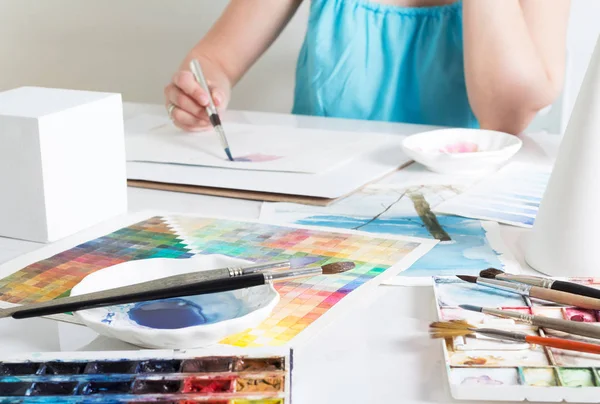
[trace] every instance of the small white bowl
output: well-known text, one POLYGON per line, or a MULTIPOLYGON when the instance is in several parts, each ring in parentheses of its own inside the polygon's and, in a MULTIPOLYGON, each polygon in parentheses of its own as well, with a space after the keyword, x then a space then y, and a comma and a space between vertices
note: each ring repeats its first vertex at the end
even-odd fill
POLYGON ((522 146, 522 142, 518 137, 506 133, 488 130, 453 128, 426 132, 409 136, 403 142, 403 151, 411 158, 417 162, 422 164, 432 171, 444 174, 490 171, 496 169, 516 154, 522 146))
MULTIPOLYGON (((256 326, 266 319, 279 301, 280 297, 272 285, 264 285, 240 290, 157 301, 136 303, 78 311, 73 314, 86 325, 100 334, 111 337, 145 348, 169 349, 198 348, 214 344, 228 336, 256 326)), ((206 255, 183 259, 154 258, 121 263, 95 272, 87 276, 71 290, 73 296, 124 286, 190 272, 234 266, 248 266, 251 262, 218 255, 206 255)))

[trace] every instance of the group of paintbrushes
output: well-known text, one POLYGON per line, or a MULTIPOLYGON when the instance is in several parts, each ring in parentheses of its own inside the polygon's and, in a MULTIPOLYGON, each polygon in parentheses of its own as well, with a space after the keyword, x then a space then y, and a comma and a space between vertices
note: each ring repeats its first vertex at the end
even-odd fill
POLYGON ((331 263, 321 266, 293 269, 290 261, 278 261, 270 263, 253 265, 245 267, 232 267, 194 272, 162 278, 156 280, 80 295, 61 298, 51 301, 26 305, 0 310, 0 318, 12 317, 18 319, 46 316, 88 309, 154 300, 198 295, 231 291, 300 278, 322 275, 335 275, 351 270, 356 266, 353 262, 341 262, 331 263))
MULTIPOLYGON (((499 270, 491 268, 481 272, 479 277, 458 275, 461 280, 483 286, 550 302, 585 309, 600 310, 600 290, 590 287, 570 282, 531 276, 511 275, 499 270)), ((525 342, 550 347, 581 352, 600 354, 600 344, 590 343, 560 338, 538 336, 517 332, 488 328, 481 328, 470 324, 464 320, 434 322, 430 326, 430 335, 434 338, 448 338, 480 334, 491 338, 515 342, 525 342)), ((600 326, 572 320, 566 320, 533 315, 518 312, 481 307, 470 305, 459 305, 463 309, 519 321, 538 327, 559 331, 578 336, 600 339, 600 326)))

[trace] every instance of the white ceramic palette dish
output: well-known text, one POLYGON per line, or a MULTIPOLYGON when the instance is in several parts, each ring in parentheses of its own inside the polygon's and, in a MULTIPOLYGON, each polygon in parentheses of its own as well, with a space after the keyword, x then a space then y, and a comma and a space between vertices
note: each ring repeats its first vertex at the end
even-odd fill
POLYGON ((444 174, 459 173, 474 173, 484 171, 491 171, 497 168, 508 160, 518 152, 522 146, 522 141, 517 137, 506 133, 487 130, 452 128, 425 132, 407 137, 403 142, 403 150, 409 157, 425 166, 432 171, 444 174))
MULTIPOLYGON (((214 344, 226 337, 257 325, 267 318, 280 299, 279 295, 272 285, 264 285, 234 291, 122 305, 78 311, 74 313, 80 321, 100 334, 111 337, 145 348, 169 349, 198 348, 214 344)), ((87 276, 71 290, 71 295, 74 296, 158 279, 169 276, 204 270, 235 266, 246 266, 253 263, 220 255, 207 255, 183 259, 156 258, 126 262, 97 271, 87 276)))

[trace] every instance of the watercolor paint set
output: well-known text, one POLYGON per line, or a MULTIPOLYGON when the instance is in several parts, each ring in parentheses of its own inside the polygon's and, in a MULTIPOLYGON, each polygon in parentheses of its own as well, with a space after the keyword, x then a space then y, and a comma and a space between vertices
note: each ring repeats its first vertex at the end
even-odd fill
POLYGON ((440 213, 492 221, 515 226, 529 228, 533 226, 543 196, 551 173, 551 165, 530 164, 514 162, 507 165, 493 175, 491 175, 459 195, 435 207, 435 211, 440 213))
POLYGON ((279 348, 243 350, 218 348, 220 349, 179 351, 159 350, 96 352, 75 352, 41 353, 3 358, 0 362, 0 403, 127 403, 184 404, 200 403, 207 404, 286 404, 291 402, 292 349, 279 348))
MULTIPOLYGON (((510 343, 478 336, 448 338, 443 344, 451 394, 455 399, 470 400, 559 402, 557 401, 600 403, 600 355, 576 352, 521 343, 510 343)), ((557 305, 448 277, 438 277, 433 279, 439 319, 443 321, 464 320, 477 327, 482 326, 510 331, 517 331, 531 335, 565 337, 565 334, 477 312, 464 310, 458 305, 471 305, 523 313, 538 316, 584 322, 600 325, 600 311, 587 310, 557 305)), ((600 278, 576 278, 569 281, 600 289, 600 278)), ((590 342, 595 340, 567 335, 568 338, 590 342)))

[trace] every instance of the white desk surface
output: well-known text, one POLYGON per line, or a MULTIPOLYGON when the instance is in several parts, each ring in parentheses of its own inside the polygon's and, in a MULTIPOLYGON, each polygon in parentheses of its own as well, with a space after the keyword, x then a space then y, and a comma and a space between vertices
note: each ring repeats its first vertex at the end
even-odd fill
MULTIPOLYGON (((431 341, 426 334, 427 324, 435 318, 432 289, 427 287, 380 286, 377 291, 360 309, 339 319, 304 346, 295 350, 293 401, 297 403, 443 403, 454 402, 448 391, 440 341, 431 341)), ((20 352, 72 350, 108 350, 137 349, 130 345, 102 337, 84 327, 41 319, 20 320, 0 319, 0 354, 20 352)), ((259 216, 260 202, 129 188, 129 208, 131 212, 149 209, 155 209, 203 215, 230 215, 255 219, 259 216)), ((409 134, 431 129, 424 126, 361 121, 353 121, 261 113, 232 111, 227 114, 225 120, 266 124, 326 128, 344 130, 409 134)), ((524 161, 549 162, 556 153, 559 137, 555 135, 537 134, 523 136, 524 146, 517 158, 524 161)), ((0 263, 40 247, 37 243, 0 238, 0 263)), ((523 240, 528 230, 502 226, 504 240, 525 270, 531 271, 523 261, 523 240)), ((137 104, 125 104, 125 118, 139 112, 165 111, 163 107, 137 104)))

